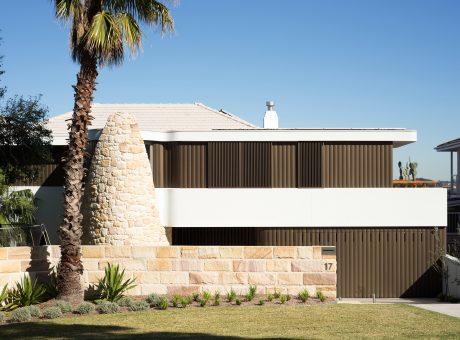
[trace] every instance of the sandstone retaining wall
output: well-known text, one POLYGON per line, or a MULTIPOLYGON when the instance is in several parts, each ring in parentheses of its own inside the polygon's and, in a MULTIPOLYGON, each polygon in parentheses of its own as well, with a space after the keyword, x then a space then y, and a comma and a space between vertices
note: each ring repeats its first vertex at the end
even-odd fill
MULTIPOLYGON (((246 294, 249 285, 256 285, 260 294, 266 294, 275 290, 295 294, 306 287, 312 295, 321 290, 326 296, 336 297, 336 255, 322 255, 322 247, 314 247, 226 246, 120 246, 95 245, 82 247, 83 260, 85 271, 82 276, 82 281, 85 287, 96 284, 103 275, 107 263, 117 263, 125 269, 126 278, 136 278, 137 287, 130 291, 130 295, 146 295, 154 292, 160 294, 189 294, 206 290, 213 292, 218 291, 224 294, 232 288, 239 294, 246 294)), ((7 283, 11 286, 26 273, 41 277, 46 275, 50 269, 58 262, 60 254, 59 246, 0 248, 0 286, 7 283)))

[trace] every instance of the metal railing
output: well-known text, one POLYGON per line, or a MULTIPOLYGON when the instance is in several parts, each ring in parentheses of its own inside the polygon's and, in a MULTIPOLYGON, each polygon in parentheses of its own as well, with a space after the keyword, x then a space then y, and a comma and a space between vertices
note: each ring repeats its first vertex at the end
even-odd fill
POLYGON ((447 233, 456 233, 454 234, 460 233, 460 212, 448 212, 448 218, 447 229, 447 233))
POLYGON ((50 241, 47 230, 44 224, 31 225, 19 224, 0 224, 0 247, 30 246, 50 245, 50 241))

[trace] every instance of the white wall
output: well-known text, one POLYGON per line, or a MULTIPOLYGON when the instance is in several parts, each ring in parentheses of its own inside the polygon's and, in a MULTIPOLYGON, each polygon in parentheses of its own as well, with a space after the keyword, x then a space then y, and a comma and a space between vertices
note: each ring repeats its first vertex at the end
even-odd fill
MULTIPOLYGON (((450 255, 446 255, 447 274, 448 286, 448 290, 447 295, 455 297, 460 298, 460 260, 450 255)), ((443 277, 443 291, 446 295, 446 286, 445 277, 443 277)))
MULTIPOLYGON (((350 188, 298 189, 294 188, 244 189, 174 189, 156 188, 161 222, 164 226, 185 227, 346 227, 398 227, 411 226, 442 227, 447 225, 447 194, 444 188, 350 188)), ((36 195, 38 202, 37 222, 46 224, 53 245, 59 243, 57 231, 62 219, 62 208, 63 204, 62 187, 18 187, 18 189, 30 188, 36 195)))
POLYGON ((156 188, 161 221, 165 226, 184 227, 306 227, 366 227, 393 226, 397 227, 412 226, 442 227, 447 225, 447 189, 439 188, 326 188, 310 189, 282 188, 256 189, 168 189, 156 188))
POLYGON ((31 189, 37 200, 37 205, 38 209, 36 215, 37 224, 45 224, 52 244, 59 244, 58 228, 63 219, 63 188, 59 187, 43 186, 44 187, 32 186, 27 187, 22 186, 14 188, 18 190, 27 189, 31 189))

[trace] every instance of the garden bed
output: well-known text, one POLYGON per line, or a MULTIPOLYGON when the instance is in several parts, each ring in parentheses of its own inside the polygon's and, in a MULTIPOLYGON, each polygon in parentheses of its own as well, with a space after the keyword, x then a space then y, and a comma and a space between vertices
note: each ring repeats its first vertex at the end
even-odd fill
MULTIPOLYGON (((237 308, 271 306, 310 306, 314 305, 335 303, 335 299, 323 297, 320 298, 316 297, 294 296, 276 293, 266 296, 254 295, 253 297, 243 296, 235 296, 230 299, 227 293, 225 297, 218 294, 210 295, 206 298, 207 293, 187 296, 177 295, 170 297, 153 294, 148 296, 124 297, 117 302, 99 301, 82 303, 88 306, 89 312, 84 315, 126 313, 138 311, 153 310, 211 308, 220 308, 224 309, 237 308), (108 311, 100 309, 101 304, 111 304, 116 311, 109 309, 108 311), (167 301, 167 305, 160 305, 160 300, 167 301), (202 302, 206 299, 205 303, 202 302)), ((81 305, 71 305, 59 300, 52 299, 45 302, 31 306, 22 307, 9 312, 3 312, 3 321, 0 321, 0 325, 14 323, 29 321, 37 321, 41 319, 47 319, 79 317, 83 315, 78 311, 81 305), (38 308, 39 312, 35 311, 35 316, 22 320, 15 319, 15 314, 21 314, 17 311, 31 308, 38 308), (55 316, 46 314, 56 308, 61 309, 61 313, 55 316), (65 304, 65 308, 61 307, 65 304)))

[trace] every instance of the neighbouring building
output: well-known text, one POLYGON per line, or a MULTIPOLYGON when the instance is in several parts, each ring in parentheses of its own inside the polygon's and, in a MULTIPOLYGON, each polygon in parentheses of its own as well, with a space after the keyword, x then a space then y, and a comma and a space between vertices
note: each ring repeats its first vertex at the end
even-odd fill
MULTIPOLYGON (((116 112, 132 113, 138 123, 152 172, 160 223, 168 230, 169 242, 173 245, 306 245, 337 246, 337 297, 346 297, 426 297, 436 295, 441 289, 440 280, 431 266, 440 246, 445 242, 447 219, 447 194, 444 188, 393 188, 393 150, 416 141, 416 131, 401 129, 278 129, 278 117, 270 101, 264 119, 265 128, 260 128, 222 110, 218 111, 200 104, 94 104, 92 114, 94 118, 88 152, 94 152, 97 141, 109 115, 116 112)), ((49 119, 49 127, 53 130, 55 162, 42 167, 38 177, 19 184, 33 188, 39 200, 38 220, 47 224, 53 243, 58 243, 56 231, 62 212, 62 172, 60 157, 66 146, 67 122, 72 113, 66 113, 49 119)))
POLYGON ((458 138, 438 145, 435 149, 439 152, 450 152, 450 181, 448 193, 448 218, 447 235, 449 242, 455 239, 460 240, 460 221, 459 217, 460 213, 460 177, 457 175, 460 168, 460 138, 458 138))

